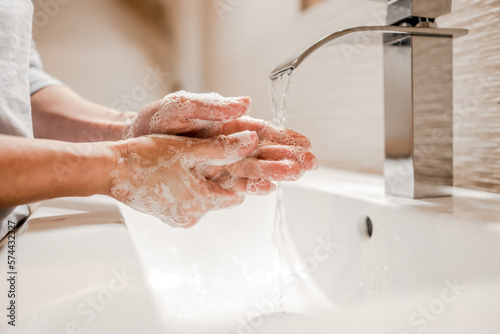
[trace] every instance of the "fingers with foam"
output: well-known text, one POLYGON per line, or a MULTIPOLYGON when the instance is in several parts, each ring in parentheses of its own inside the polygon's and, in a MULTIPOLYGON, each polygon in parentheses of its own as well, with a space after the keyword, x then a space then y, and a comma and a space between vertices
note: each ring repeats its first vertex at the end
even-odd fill
POLYGON ((224 124, 222 131, 222 134, 228 134, 248 130, 257 132, 258 135, 261 141, 270 141, 277 144, 302 147, 307 149, 311 149, 311 143, 309 139, 303 135, 292 130, 279 128, 271 123, 263 120, 254 119, 247 116, 245 116, 237 120, 224 124))
POLYGON ((258 147, 259 142, 257 134, 255 132, 247 131, 238 133, 227 136, 220 136, 215 139, 198 140, 190 147, 190 153, 194 155, 199 163, 204 163, 216 165, 232 163, 239 158, 244 157, 254 152, 258 147))
POLYGON ((151 133, 161 133, 168 129, 177 133, 187 132, 213 125, 205 122, 228 122, 236 119, 244 115, 250 110, 251 100, 249 97, 223 97, 217 93, 197 94, 181 91, 165 96, 158 111, 151 117, 150 126, 151 133))
POLYGON ((213 180, 222 186, 224 188, 236 192, 244 193, 252 195, 266 195, 276 190, 276 186, 270 181, 265 179, 257 178, 243 178, 230 174, 226 172, 213 180))
POLYGON ((298 162, 289 160, 275 161, 267 161, 254 158, 246 158, 238 162, 230 165, 225 168, 230 173, 240 177, 249 178, 259 178, 271 181, 294 181, 303 176, 304 170, 298 162))
POLYGON ((239 118, 249 112, 251 103, 251 99, 248 97, 223 97, 218 94, 213 93, 205 94, 198 94, 186 93, 181 98, 183 108, 180 109, 184 116, 192 119, 196 119, 208 121, 218 121, 227 122, 239 118))
POLYGON ((223 187, 215 181, 207 180, 203 173, 206 167, 200 161, 211 161, 211 159, 227 159, 235 154, 243 154, 254 151, 257 145, 256 133, 247 133, 207 140, 200 140, 175 136, 157 135, 138 138, 122 143, 127 148, 119 150, 122 156, 118 161, 117 170, 112 174, 113 181, 110 189, 112 196, 139 211, 153 215, 172 226, 179 227, 190 227, 197 223, 206 212, 239 204, 243 200, 242 194, 223 187))
POLYGON ((298 162, 304 169, 309 170, 314 170, 318 168, 318 161, 312 153, 301 147, 294 146, 276 145, 264 145, 258 150, 254 156, 256 158, 264 160, 272 160, 276 161, 285 160, 290 160, 298 162))

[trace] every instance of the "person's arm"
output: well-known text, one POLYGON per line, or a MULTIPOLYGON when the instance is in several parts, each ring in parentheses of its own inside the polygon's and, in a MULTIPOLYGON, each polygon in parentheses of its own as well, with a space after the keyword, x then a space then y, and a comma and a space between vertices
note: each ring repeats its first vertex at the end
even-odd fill
POLYGON ((73 91, 69 88, 64 86, 51 86, 42 89, 34 93, 31 98, 33 125, 35 138, 50 139, 72 142, 84 142, 113 141, 122 139, 122 133, 124 128, 136 114, 133 112, 120 112, 104 106, 90 102, 73 91))
POLYGON ((4 135, 0 135, 0 198, 0 208, 5 208, 27 203, 53 198, 67 196, 87 196, 95 194, 105 194, 109 192, 109 179, 115 160, 115 154, 109 145, 105 143, 83 144, 78 144, 47 140, 36 140, 4 135))
POLYGON ((107 140, 116 140, 121 138, 121 133, 124 123, 129 119, 135 116, 135 113, 123 113, 92 103, 75 93, 61 82, 44 71, 43 63, 33 41, 30 56, 29 84, 31 99, 34 134, 36 138, 53 139, 74 142, 91 142, 107 140))
MULTIPOLYGON (((243 193, 247 191, 264 194, 274 190, 274 186, 270 181, 239 177, 233 178, 231 185, 219 183, 209 175, 212 166, 221 166, 240 161, 254 152, 258 146, 258 138, 255 132, 246 131, 229 136, 220 136, 208 139, 197 139, 175 136, 146 136, 123 141, 91 143, 71 143, 58 141, 31 139, 0 135, 0 208, 6 208, 25 203, 66 196, 87 196, 98 194, 111 196, 138 210, 157 216, 165 222, 178 227, 192 227, 206 212, 239 204, 243 199, 243 193), (255 191, 255 184, 260 187, 255 191)), ((243 169, 240 174, 245 175, 243 169)))

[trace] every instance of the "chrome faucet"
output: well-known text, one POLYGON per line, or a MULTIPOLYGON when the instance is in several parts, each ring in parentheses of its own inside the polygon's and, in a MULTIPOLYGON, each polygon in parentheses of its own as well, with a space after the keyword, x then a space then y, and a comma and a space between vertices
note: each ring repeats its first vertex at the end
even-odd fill
POLYGON ((384 57, 385 113, 385 154, 384 173, 386 193, 409 198, 422 198, 448 196, 452 195, 453 174, 453 39, 466 35, 469 31, 465 29, 439 29, 435 22, 436 17, 451 12, 451 0, 389 0, 388 5, 387 26, 362 26, 339 31, 325 37, 314 44, 298 56, 291 59, 274 70, 270 77, 274 80, 285 73, 295 69, 309 56, 323 46, 341 37, 354 33, 381 32, 383 37, 384 57))

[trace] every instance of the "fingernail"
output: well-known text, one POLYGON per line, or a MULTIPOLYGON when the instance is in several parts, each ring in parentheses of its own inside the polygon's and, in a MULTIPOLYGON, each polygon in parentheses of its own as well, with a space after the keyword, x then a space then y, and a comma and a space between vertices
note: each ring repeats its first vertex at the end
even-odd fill
POLYGON ((319 167, 319 163, 317 159, 315 158, 314 157, 311 161, 310 171, 311 170, 317 170, 319 167))
MULTIPOLYGON (((252 101, 250 97, 238 97, 233 100, 235 101, 243 107, 245 109, 242 109, 244 115, 249 113, 251 108, 251 103, 252 101)), ((236 110, 240 109, 238 108, 234 109, 236 110)), ((239 111, 238 113, 240 113, 239 111)))
POLYGON ((241 102, 245 104, 250 105, 252 101, 252 99, 250 97, 246 96, 238 96, 240 97, 235 97, 234 100, 237 101, 241 102))
POLYGON ((271 182, 270 191, 271 192, 273 192, 277 190, 277 188, 276 184, 272 183, 271 182))
POLYGON ((277 188, 275 184, 271 182, 269 182, 269 187, 267 190, 265 186, 267 183, 267 181, 263 180, 257 180, 257 184, 248 183, 250 184, 248 185, 247 186, 247 192, 254 195, 263 196, 267 195, 275 191, 276 191, 277 188), (265 182, 265 184, 259 185, 258 182, 265 182))

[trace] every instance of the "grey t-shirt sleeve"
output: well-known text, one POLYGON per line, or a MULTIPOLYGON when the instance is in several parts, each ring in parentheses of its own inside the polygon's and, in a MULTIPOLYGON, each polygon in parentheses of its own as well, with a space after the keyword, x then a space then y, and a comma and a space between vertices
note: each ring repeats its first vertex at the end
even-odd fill
POLYGON ((48 74, 43 70, 43 64, 40 56, 36 49, 34 41, 32 42, 30 58, 29 78, 30 94, 31 95, 43 88, 51 86, 56 86, 63 85, 62 82, 54 78, 48 74))

